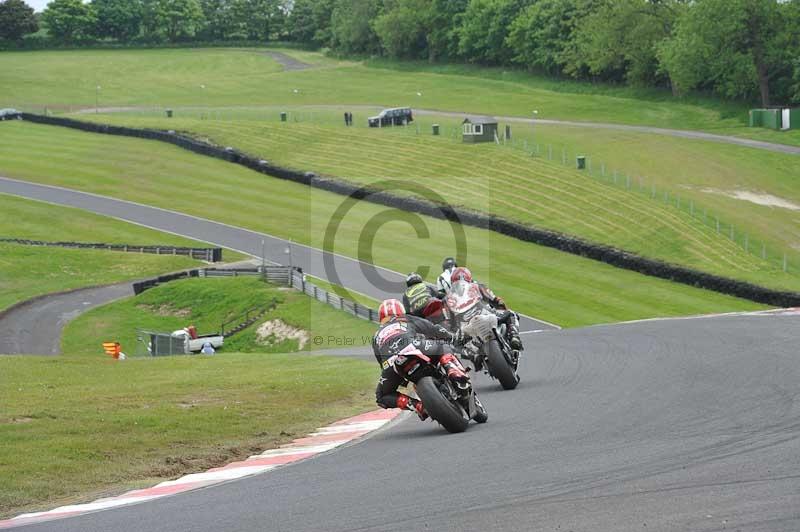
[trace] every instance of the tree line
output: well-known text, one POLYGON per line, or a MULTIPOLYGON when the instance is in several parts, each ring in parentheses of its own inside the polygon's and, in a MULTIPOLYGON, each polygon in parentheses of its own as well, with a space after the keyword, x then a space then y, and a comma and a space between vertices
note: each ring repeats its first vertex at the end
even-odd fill
POLYGON ((647 87, 668 87, 677 96, 697 89, 726 98, 760 102, 764 105, 800 102, 800 0, 90 0, 52 0, 43 13, 37 15, 21 0, 1 0, 0 5, 0 40, 15 41, 44 27, 52 43, 74 45, 96 42, 137 43, 235 41, 293 41, 347 55, 364 55, 436 62, 464 62, 492 66, 512 66, 550 75, 647 87))

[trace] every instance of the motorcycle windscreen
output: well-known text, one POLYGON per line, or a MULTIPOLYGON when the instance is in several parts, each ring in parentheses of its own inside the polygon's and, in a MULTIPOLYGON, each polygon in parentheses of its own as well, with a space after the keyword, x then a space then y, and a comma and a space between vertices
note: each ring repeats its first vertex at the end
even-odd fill
POLYGON ((477 284, 461 280, 453 283, 447 298, 447 305, 455 314, 462 314, 468 311, 472 308, 480 301, 481 297, 480 289, 477 284))

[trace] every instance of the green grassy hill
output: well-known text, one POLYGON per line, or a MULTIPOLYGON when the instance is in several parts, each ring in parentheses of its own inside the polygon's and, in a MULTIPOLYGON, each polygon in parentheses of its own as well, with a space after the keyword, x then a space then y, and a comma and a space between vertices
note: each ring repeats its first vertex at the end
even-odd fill
MULTIPOLYGON (((332 346, 328 343, 316 345, 313 340, 316 336, 335 335, 355 339, 358 346, 368 345, 364 338, 370 339, 375 327, 372 323, 348 315, 316 301, 302 293, 269 285, 255 277, 190 279, 172 282, 147 291, 139 296, 94 309, 79 317, 66 328, 62 342, 62 351, 71 357, 79 355, 96 356, 103 341, 119 341, 127 354, 146 354, 144 346, 137 342, 137 329, 169 333, 193 323, 200 334, 220 333, 222 324, 241 317, 250 309, 271 307, 274 301, 275 308, 265 314, 253 325, 226 340, 220 355, 233 352, 284 353, 301 350, 301 340, 281 337, 263 338, 258 335, 257 328, 267 321, 280 320, 304 333, 303 351, 332 346)), ((228 329, 238 324, 236 320, 228 329)))
MULTIPOLYGON (((201 262, 184 257, 49 247, 38 247, 6 243, 0 243, 0 310, 32 297, 49 293, 83 287, 133 280, 198 266, 201 262)), ((15 238, 36 240, 122 243, 146 245, 151 244, 204 247, 209 245, 140 227, 136 225, 82 211, 0 194, 0 238, 15 238)), ((236 260, 242 256, 225 251, 225 258, 236 260)))
POLYGON ((160 108, 191 105, 209 107, 248 105, 363 104, 381 106, 407 105, 422 108, 529 117, 534 109, 539 110, 540 117, 706 130, 735 129, 737 134, 765 136, 773 140, 800 144, 800 135, 759 131, 741 131, 747 117, 744 106, 700 98, 676 100, 666 93, 566 81, 557 81, 512 70, 449 65, 444 66, 394 62, 382 60, 363 62, 337 61, 317 53, 281 50, 316 67, 300 71, 285 71, 261 49, 191 49, 155 50, 83 50, 27 52, 5 52, 0 55, 0 71, 5 73, 0 89, 0 100, 15 106, 41 110, 45 105, 55 110, 99 106, 155 106, 160 108))
MULTIPOLYGON (((14 177, 111 195, 184 212, 275 235, 321 248, 326 227, 344 198, 340 196, 258 174, 238 166, 194 154, 159 142, 84 133, 62 128, 16 123, 0 128, 0 171, 14 177), (52 145, 50 156, 44 162, 33 147, 45 141, 52 145)), ((564 326, 573 326, 649 317, 753 309, 758 305, 706 291, 651 278, 586 259, 479 230, 466 228, 469 266, 520 311, 564 326)), ((455 245, 449 225, 438 220, 424 219, 431 238, 419 239, 404 221, 394 221, 378 226, 374 217, 393 213, 374 204, 361 204, 344 218, 335 239, 335 252, 368 260, 358 246, 374 238, 372 262, 399 271, 410 271, 427 264, 434 273, 444 255, 452 253, 455 245)))
POLYGON ((87 501, 223 465, 291 441, 339 419, 374 409, 375 363, 337 357, 237 354, 229 352, 215 356, 178 356, 116 362, 101 354, 91 357, 0 357, 0 461, 3 465, 3 480, 0 484, 0 520, 25 511, 42 510, 64 504, 87 501))
MULTIPOLYGON (((357 182, 370 183, 379 178, 392 178, 416 182, 436 190, 448 202, 610 245, 646 256, 772 287, 800 289, 800 254, 792 246, 800 240, 800 217, 794 211, 767 207, 717 194, 707 208, 699 196, 709 189, 727 190, 738 185, 753 189, 760 183, 767 189, 800 202, 800 189, 790 179, 797 157, 759 152, 733 184, 731 174, 718 166, 715 173, 682 180, 674 178, 671 189, 653 188, 653 181, 624 176, 612 177, 615 171, 593 161, 592 174, 565 167, 560 160, 563 155, 574 161, 575 152, 565 153, 540 145, 540 157, 531 157, 532 141, 524 151, 526 127, 514 126, 522 138, 504 147, 493 144, 467 145, 447 134, 433 138, 426 126, 416 135, 416 127, 371 129, 333 125, 334 115, 318 110, 313 122, 279 122, 275 120, 231 120, 167 119, 122 115, 91 117, 102 122, 160 128, 175 128, 225 146, 231 146, 289 167, 333 175, 357 182), (782 271, 782 253, 787 250, 793 266, 788 274, 782 271), (763 167, 771 168, 759 181, 757 171, 763 167), (767 167, 769 157, 785 164, 767 167), (676 188, 682 193, 683 203, 674 196, 676 188), (719 233, 714 223, 721 218, 719 233)), ((710 143, 682 153, 688 160, 702 160, 702 149, 710 143)), ((739 147, 716 145, 712 146, 731 157, 739 147)), ((454 124, 445 122, 446 132, 454 131, 454 124)), ((656 158, 666 166, 666 154, 656 158)))

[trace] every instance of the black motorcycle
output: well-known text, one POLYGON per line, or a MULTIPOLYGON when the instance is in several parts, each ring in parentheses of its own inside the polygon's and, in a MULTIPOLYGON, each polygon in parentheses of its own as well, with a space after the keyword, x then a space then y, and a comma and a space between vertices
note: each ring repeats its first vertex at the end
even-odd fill
POLYGON ((429 416, 440 424, 450 433, 465 432, 471 419, 479 423, 485 423, 488 419, 488 414, 476 395, 470 382, 460 383, 449 378, 445 369, 411 344, 395 356, 394 365, 406 380, 413 383, 417 394, 421 400, 429 416))

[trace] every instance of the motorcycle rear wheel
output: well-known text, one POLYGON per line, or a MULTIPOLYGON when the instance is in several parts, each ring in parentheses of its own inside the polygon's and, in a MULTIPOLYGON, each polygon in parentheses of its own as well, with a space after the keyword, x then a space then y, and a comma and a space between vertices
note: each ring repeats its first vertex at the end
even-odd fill
POLYGON ((486 343, 484 347, 490 372, 491 375, 500 381, 501 386, 506 390, 510 390, 516 388, 519 380, 512 366, 507 361, 501 350, 497 340, 492 340, 486 343))
POLYGON ((469 421, 468 417, 461 407, 452 403, 444 397, 438 388, 436 383, 432 377, 427 376, 420 379, 416 384, 416 391, 423 403, 425 409, 432 419, 436 421, 446 429, 449 433, 457 433, 464 432, 467 428, 469 421))

